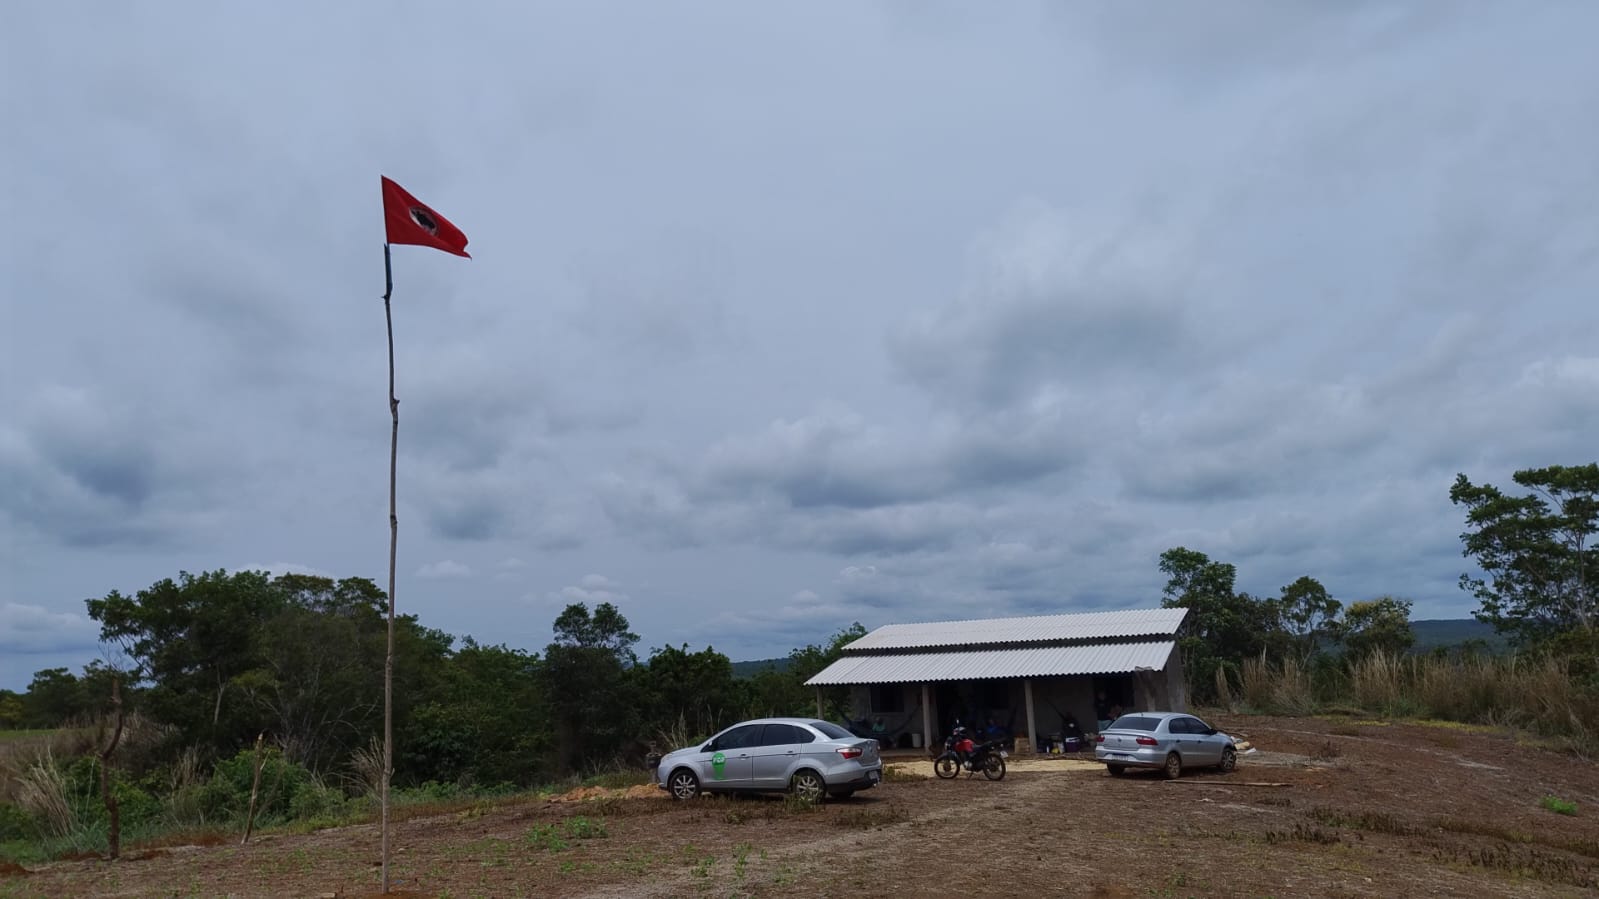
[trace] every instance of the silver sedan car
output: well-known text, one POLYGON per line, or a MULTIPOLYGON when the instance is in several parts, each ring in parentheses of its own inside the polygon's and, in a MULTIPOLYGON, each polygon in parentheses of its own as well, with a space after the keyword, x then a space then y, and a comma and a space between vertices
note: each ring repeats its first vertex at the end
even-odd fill
POLYGON ((882 766, 877 740, 859 738, 831 722, 805 718, 766 718, 743 722, 718 733, 703 744, 674 751, 662 757, 656 772, 658 784, 678 800, 692 799, 702 792, 787 791, 813 802, 825 795, 844 799, 858 790, 874 787, 881 781, 882 766))
POLYGON ((1177 779, 1186 767, 1216 767, 1225 774, 1236 768, 1237 754, 1233 739, 1192 715, 1172 712, 1135 712, 1121 716, 1097 737, 1095 760, 1105 763, 1110 774, 1121 775, 1130 767, 1161 769, 1168 779, 1177 779))

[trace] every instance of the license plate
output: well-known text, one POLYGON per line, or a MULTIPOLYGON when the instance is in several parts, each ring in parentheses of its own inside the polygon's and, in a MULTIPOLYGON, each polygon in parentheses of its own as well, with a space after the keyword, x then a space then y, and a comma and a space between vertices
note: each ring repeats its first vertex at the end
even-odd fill
POLYGON ((1001 750, 998 754, 1003 759, 1008 758, 1008 751, 1001 750))
POLYGON ((878 781, 880 776, 879 772, 874 770, 874 771, 869 772, 868 777, 869 781, 874 783, 878 781))

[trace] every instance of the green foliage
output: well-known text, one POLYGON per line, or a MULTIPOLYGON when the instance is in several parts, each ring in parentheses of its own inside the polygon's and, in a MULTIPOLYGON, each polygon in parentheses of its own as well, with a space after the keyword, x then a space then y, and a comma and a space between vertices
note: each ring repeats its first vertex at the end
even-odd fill
POLYGON ((1213 699, 1218 670, 1237 671, 1245 659, 1255 658, 1268 649, 1280 648, 1282 640, 1272 640, 1283 635, 1277 603, 1233 591, 1237 573, 1234 565, 1212 561, 1204 553, 1178 546, 1161 554, 1159 568, 1169 578, 1164 590, 1163 607, 1185 607, 1189 609, 1180 643, 1191 689, 1201 698, 1213 699))
POLYGON ((27 811, 12 803, 0 801, 0 843, 35 839, 41 836, 41 830, 33 818, 27 811))
POLYGON ((35 673, 26 693, 10 708, 18 726, 29 728, 55 728, 61 726, 70 719, 84 715, 91 706, 82 682, 66 668, 49 668, 35 673), (20 704, 20 716, 17 708, 20 704))
POLYGON ((628 620, 610 603, 600 603, 591 615, 585 604, 569 604, 555 621, 555 640, 547 647, 541 672, 544 689, 556 735, 559 766, 565 771, 575 771, 621 752, 636 735, 636 691, 627 671, 637 660, 632 648, 639 638, 628 630, 628 620))
POLYGON ((1565 800, 1553 795, 1545 795, 1540 801, 1540 806, 1545 809, 1563 815, 1574 816, 1577 811, 1577 804, 1573 801, 1565 800))
MULTIPOLYGON (((805 697, 788 714, 815 714, 814 695, 802 684, 842 656, 843 648, 850 643, 865 636, 867 631, 858 621, 837 632, 825 643, 808 645, 790 652, 788 668, 783 675, 789 678, 794 694, 805 697)), ((847 687, 823 687, 823 717, 833 720, 841 720, 849 714, 849 691, 847 687)))
POLYGON ((9 730, 23 728, 27 715, 22 695, 18 694, 12 690, 0 689, 0 733, 9 730))
POLYGON ((670 732, 681 720, 685 729, 694 734, 708 735, 738 720, 744 711, 746 696, 744 685, 735 680, 730 659, 710 647, 694 653, 684 647, 666 647, 653 652, 646 666, 636 669, 643 714, 642 729, 645 734, 654 735, 670 732))
POLYGON ((1359 658, 1375 653, 1398 654, 1408 650, 1415 642, 1409 619, 1411 602, 1390 597, 1382 597, 1374 600, 1352 603, 1346 612, 1338 634, 1347 654, 1359 658))
POLYGON ((1513 637, 1522 646, 1539 646, 1558 636, 1575 630, 1591 634, 1599 625, 1599 481, 1599 462, 1582 465, 1520 470, 1512 476, 1516 484, 1532 492, 1521 496, 1509 496, 1490 484, 1475 485, 1461 473, 1450 490, 1451 501, 1467 509, 1463 554, 1474 559, 1487 578, 1462 574, 1460 584, 1481 602, 1477 617, 1513 637))
POLYGON ((1294 643, 1294 647, 1301 659, 1307 659, 1316 654, 1320 641, 1336 635, 1341 603, 1332 597, 1321 583, 1313 578, 1305 576, 1282 588, 1277 607, 1283 627, 1294 643))

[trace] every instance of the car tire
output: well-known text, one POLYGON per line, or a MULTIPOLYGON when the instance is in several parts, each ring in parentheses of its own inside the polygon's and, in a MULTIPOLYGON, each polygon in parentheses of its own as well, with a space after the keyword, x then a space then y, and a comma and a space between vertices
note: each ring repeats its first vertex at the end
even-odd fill
POLYGON ((826 793, 826 784, 821 775, 811 769, 802 769, 793 776, 790 785, 790 793, 798 799, 805 802, 819 802, 826 793))
POLYGON ((1162 771, 1166 779, 1171 780, 1176 780, 1181 776, 1182 770, 1181 760, 1177 753, 1173 752, 1167 755, 1162 771))
POLYGON ((1117 764, 1107 764, 1107 769, 1110 775, 1115 776, 1124 776, 1126 772, 1126 766, 1117 764))
POLYGON ((690 800, 696 798, 701 792, 700 782, 695 774, 687 768, 680 768, 673 771, 668 779, 669 792, 675 800, 690 800))
POLYGON ((1230 746, 1224 749, 1218 769, 1223 773, 1230 773, 1235 770, 1237 763, 1237 754, 1235 749, 1230 746))

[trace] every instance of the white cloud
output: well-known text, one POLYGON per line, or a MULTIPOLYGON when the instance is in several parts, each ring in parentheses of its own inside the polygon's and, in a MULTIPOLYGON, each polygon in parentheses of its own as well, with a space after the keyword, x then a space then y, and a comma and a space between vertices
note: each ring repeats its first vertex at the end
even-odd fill
POLYGON ((630 600, 629 595, 620 589, 620 584, 602 575, 596 574, 588 574, 581 578, 578 584, 566 586, 558 590, 550 591, 544 595, 544 601, 549 604, 562 605, 579 603, 593 606, 602 603, 609 603, 620 606, 630 600))
POLYGON ((417 572, 417 577, 427 579, 456 579, 469 578, 474 574, 469 566, 454 560, 446 559, 425 564, 417 572))

